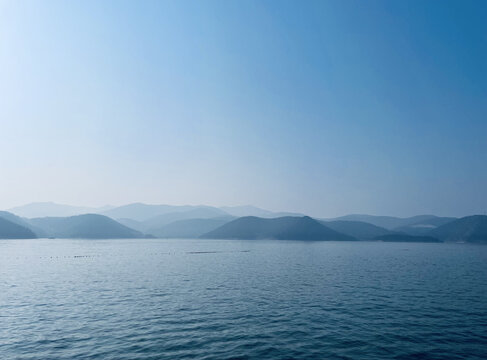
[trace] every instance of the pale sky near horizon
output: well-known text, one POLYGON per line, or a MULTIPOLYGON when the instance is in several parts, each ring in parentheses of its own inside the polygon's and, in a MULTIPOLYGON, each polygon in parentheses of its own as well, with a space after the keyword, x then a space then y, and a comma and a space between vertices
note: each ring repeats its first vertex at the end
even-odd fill
POLYGON ((132 202, 177 204, 240 205, 251 204, 272 210, 295 211, 315 216, 331 217, 352 213, 403 216, 428 213, 446 216, 484 214, 487 210, 487 1, 182 1, 47 1, 0 0, 0 209, 37 201, 50 201, 84 206, 119 205, 132 202))

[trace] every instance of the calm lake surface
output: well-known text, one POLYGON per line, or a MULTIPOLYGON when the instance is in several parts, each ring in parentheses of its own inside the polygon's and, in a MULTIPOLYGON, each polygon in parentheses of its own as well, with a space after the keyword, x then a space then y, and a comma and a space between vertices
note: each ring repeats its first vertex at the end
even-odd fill
POLYGON ((0 359, 11 359, 342 359, 487 359, 487 247, 462 244, 439 244, 208 240, 0 240, 0 359))

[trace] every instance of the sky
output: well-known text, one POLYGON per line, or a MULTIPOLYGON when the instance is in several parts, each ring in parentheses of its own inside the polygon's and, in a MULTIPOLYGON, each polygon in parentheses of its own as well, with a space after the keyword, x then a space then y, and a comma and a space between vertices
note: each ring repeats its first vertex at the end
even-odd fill
POLYGON ((301 212, 314 216, 332 217, 351 213, 403 216, 422 214, 458 216, 487 213, 487 1, 351 1, 347 0, 325 1, 244 0, 166 1, 53 1, 0 0, 0 209, 37 201, 48 201, 85 206, 119 205, 134 202, 174 204, 241 205, 251 204, 272 210, 301 212))

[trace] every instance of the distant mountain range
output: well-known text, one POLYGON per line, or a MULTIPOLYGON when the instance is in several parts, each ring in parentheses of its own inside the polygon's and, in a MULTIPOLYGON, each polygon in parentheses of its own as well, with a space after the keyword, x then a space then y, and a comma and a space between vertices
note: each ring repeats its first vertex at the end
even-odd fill
POLYGON ((110 206, 101 207, 97 208, 91 207, 83 207, 60 204, 55 203, 51 202, 35 202, 37 203, 32 203, 8 209, 8 211, 19 216, 27 218, 44 217, 63 217, 83 214, 90 213, 99 213, 108 210, 110 206))
POLYGON ((0 211, 0 238, 33 238, 38 237, 75 238, 141 238, 149 236, 164 238, 199 238, 261 239, 342 240, 429 242, 441 241, 450 242, 487 243, 487 216, 479 215, 461 218, 439 217, 432 215, 422 215, 406 218, 354 214, 332 219, 314 219, 301 214, 270 211, 251 206, 221 207, 221 208, 203 205, 193 206, 154 205, 137 203, 116 207, 89 208, 51 203, 35 203, 10 209, 16 213, 0 211), (53 214, 69 214, 69 216, 46 216, 53 214), (75 214, 89 210, 90 214, 75 214))
MULTIPOLYGON (((174 223, 183 224, 190 227, 196 226, 196 222, 193 221, 198 219, 200 224, 209 223, 205 226, 211 226, 216 220, 218 224, 223 224, 235 218, 234 217, 205 209, 197 209, 184 212, 171 213, 160 215, 145 221, 138 221, 131 219, 116 219, 121 223, 127 226, 138 230, 142 232, 153 234, 153 235, 167 237, 168 232, 166 228, 174 223), (158 235, 160 234, 167 234, 165 235, 158 235)), ((175 232, 176 228, 180 227, 176 224, 169 233, 173 234, 176 238, 186 237, 187 230, 181 229, 182 233, 175 232)), ((190 232, 194 232, 196 230, 191 228, 190 232)))
POLYGON ((161 205, 157 205, 138 203, 130 204, 113 208, 101 213, 115 219, 125 218, 135 220, 140 222, 149 220, 155 217, 172 213, 184 212, 204 208, 210 208, 212 207, 200 206, 183 206, 161 205))
POLYGON ((200 208, 182 212, 171 213, 160 215, 143 222, 144 230, 150 233, 158 232, 167 225, 172 223, 176 221, 184 220, 199 219, 209 219, 218 218, 227 219, 227 221, 231 220, 234 218, 221 210, 212 208, 200 208))
POLYGON ((200 236, 216 229, 234 219, 226 217, 224 218, 196 219, 179 220, 164 226, 159 229, 154 229, 148 233, 160 238, 199 238, 200 236))
POLYGON ((112 206, 97 207, 83 207, 60 204, 49 202, 36 202, 8 209, 8 211, 19 216, 28 218, 41 217, 63 217, 91 213, 104 215, 116 219, 129 219, 141 222, 147 221, 160 216, 172 213, 189 213, 185 218, 194 218, 198 217, 205 218, 211 213, 212 216, 229 216, 233 217, 252 216, 256 216, 266 218, 272 218, 286 216, 303 216, 303 214, 287 212, 274 212, 266 210, 253 206, 218 207, 202 205, 162 205, 138 203, 134 203, 116 207, 112 206), (205 214, 196 214, 197 210, 205 214))
POLYGON ((264 218, 272 218, 288 216, 304 216, 304 214, 291 212, 274 212, 262 209, 251 205, 245 206, 221 207, 220 209, 233 216, 236 217, 252 216, 264 218))

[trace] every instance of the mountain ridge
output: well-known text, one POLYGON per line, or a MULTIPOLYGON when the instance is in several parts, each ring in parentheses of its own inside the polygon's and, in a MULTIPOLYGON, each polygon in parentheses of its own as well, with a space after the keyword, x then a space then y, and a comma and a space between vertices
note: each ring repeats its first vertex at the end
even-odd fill
POLYGON ((84 214, 67 217, 47 217, 30 219, 29 222, 40 228, 46 233, 48 237, 61 238, 76 238, 99 239, 130 238, 143 238, 146 236, 140 232, 125 226, 108 217, 97 214, 84 214))
POLYGON ((474 215, 472 216, 464 217, 445 224, 429 232, 428 235, 436 237, 445 242, 459 242, 478 243, 487 244, 487 215, 474 215))
POLYGON ((336 231, 344 234, 349 235, 361 240, 371 240, 378 236, 390 234, 395 233, 392 231, 369 223, 358 221, 342 220, 338 220, 330 221, 320 220, 320 223, 336 231))
POLYGON ((326 240, 349 241, 355 241, 356 239, 348 235, 339 233, 327 227, 316 220, 308 216, 300 217, 290 217, 271 218, 271 219, 250 216, 246 217, 241 217, 223 225, 216 229, 201 236, 199 238, 216 239, 241 239, 258 240, 265 239, 288 240, 310 240, 321 241, 326 240))
POLYGON ((32 239, 37 238, 36 234, 28 228, 20 225, 14 222, 10 221, 3 217, 0 217, 0 239, 32 239))
POLYGON ((455 218, 441 217, 434 215, 416 215, 414 216, 401 218, 401 217, 361 214, 349 214, 341 217, 322 219, 328 221, 336 221, 340 220, 349 221, 359 221, 368 223, 377 226, 390 230, 394 230, 400 227, 407 226, 414 224, 419 224, 422 222, 428 222, 435 221, 432 219, 457 219, 455 218))

